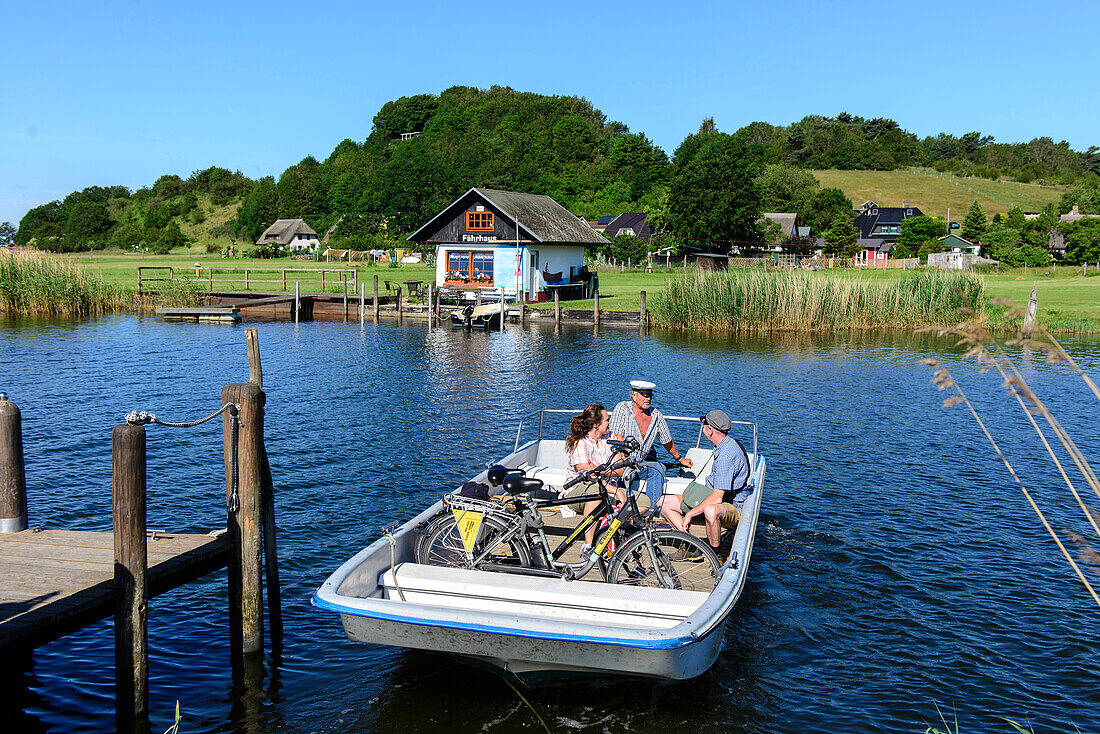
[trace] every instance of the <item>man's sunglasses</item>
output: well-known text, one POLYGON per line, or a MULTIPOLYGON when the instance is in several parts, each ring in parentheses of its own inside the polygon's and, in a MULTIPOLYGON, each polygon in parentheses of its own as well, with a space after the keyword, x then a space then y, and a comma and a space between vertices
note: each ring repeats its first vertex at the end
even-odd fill
POLYGON ((653 390, 637 390, 637 389, 633 391, 645 397, 650 398, 654 397, 653 396, 653 390))

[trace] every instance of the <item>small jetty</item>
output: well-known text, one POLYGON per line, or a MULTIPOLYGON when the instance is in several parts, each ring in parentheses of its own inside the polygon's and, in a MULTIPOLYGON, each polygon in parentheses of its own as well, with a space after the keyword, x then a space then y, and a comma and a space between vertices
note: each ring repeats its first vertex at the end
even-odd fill
POLYGON ((112 429, 112 533, 35 527, 29 525, 21 414, 16 404, 0 392, 0 659, 10 660, 110 616, 114 616, 116 723, 121 732, 148 728, 148 599, 222 569, 227 569, 231 661, 235 675, 264 651, 263 575, 266 570, 267 614, 272 647, 281 645, 282 621, 275 532, 274 487, 263 439, 264 395, 256 330, 246 331, 250 381, 223 386, 220 409, 204 418, 184 423, 172 423, 145 412, 133 412, 112 429), (190 429, 220 416, 222 421, 221 457, 225 465, 226 512, 224 526, 208 534, 178 534, 147 528, 146 425, 190 429))

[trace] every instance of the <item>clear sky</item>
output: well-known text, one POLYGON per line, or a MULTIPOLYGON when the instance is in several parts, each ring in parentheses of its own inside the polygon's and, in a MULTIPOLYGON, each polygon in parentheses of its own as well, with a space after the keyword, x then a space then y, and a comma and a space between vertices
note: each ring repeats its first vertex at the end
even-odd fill
POLYGON ((979 130, 1005 143, 1046 135, 1082 150, 1100 143, 1099 4, 1092 2, 793 2, 654 3, 302 2, 68 2, 3 0, 0 73, 0 221, 17 222, 28 209, 90 185, 150 186, 162 173, 189 174, 215 164, 254 177, 277 175, 309 154, 323 160, 341 139, 364 140, 382 103, 403 95, 440 92, 453 85, 504 86, 537 93, 584 96, 609 117, 647 135, 669 153, 709 115, 727 133, 755 120, 786 125, 808 114, 890 117, 918 136, 979 130))

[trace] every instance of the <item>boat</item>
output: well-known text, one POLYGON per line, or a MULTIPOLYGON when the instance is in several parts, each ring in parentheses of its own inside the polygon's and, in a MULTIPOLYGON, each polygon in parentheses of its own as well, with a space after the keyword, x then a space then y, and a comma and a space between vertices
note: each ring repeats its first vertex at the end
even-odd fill
MULTIPOLYGON (((417 564, 414 560, 418 535, 443 509, 442 500, 379 538, 340 566, 312 596, 314 607, 339 614, 348 640, 439 652, 459 657, 530 684, 573 676, 625 676, 672 680, 692 678, 708 670, 720 652, 725 625, 744 589, 759 515, 766 461, 757 451, 757 428, 752 422, 734 421, 736 431, 752 431, 751 478, 752 491, 742 510, 742 519, 734 532, 731 549, 710 592, 604 584, 594 572, 581 581, 417 564)), ((498 463, 541 479, 551 488, 561 487, 567 477, 564 441, 544 437, 545 422, 556 414, 576 415, 574 410, 538 410, 521 419, 512 451, 498 463)), ((666 420, 693 422, 701 426, 695 446, 686 453, 707 474, 711 449, 703 446, 701 419, 665 415, 666 420)), ((668 477, 665 492, 682 494, 692 476, 668 477)), ((488 469, 472 479, 485 483, 488 469)))
POLYGON ((477 329, 494 330, 500 328, 501 310, 500 304, 489 304, 478 306, 468 305, 461 309, 451 313, 451 324, 454 329, 477 329))

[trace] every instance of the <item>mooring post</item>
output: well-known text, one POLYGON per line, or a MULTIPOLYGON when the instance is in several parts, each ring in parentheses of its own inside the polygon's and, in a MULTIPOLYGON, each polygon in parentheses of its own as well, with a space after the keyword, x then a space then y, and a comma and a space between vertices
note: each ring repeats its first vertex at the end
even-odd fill
POLYGON ((554 301, 554 318, 555 324, 560 324, 561 320, 561 315, 560 294, 559 289, 555 288, 553 289, 554 301))
POLYGON ((115 426, 112 432, 112 490, 115 585, 117 594, 114 618, 115 640, 115 678, 116 716, 120 730, 131 728, 133 723, 143 720, 148 713, 147 566, 146 512, 146 432, 144 426, 126 423, 115 426))
POLYGON ((377 275, 373 275, 373 316, 376 321, 379 316, 379 279, 377 275))
POLYGON ((365 292, 366 284, 361 282, 359 290, 360 290, 359 299, 359 316, 360 324, 363 324, 365 319, 365 292))
POLYGON ((520 312, 519 316, 519 320, 521 325, 525 323, 525 295, 519 292, 517 299, 519 306, 520 312))
POLYGON ((505 327, 505 322, 507 313, 505 299, 505 291, 503 287, 501 287, 500 292, 500 331, 503 332, 505 327))
POLYGON ((427 287, 428 316, 429 328, 434 327, 434 316, 435 306, 434 301, 435 293, 433 284, 429 283, 427 287))
POLYGON ((397 287, 395 291, 396 307, 396 311, 399 321, 403 313, 402 312, 401 287, 397 287))
POLYGON ((239 406, 239 432, 237 450, 236 485, 234 489, 233 442, 233 416, 226 412, 223 419, 225 464, 227 495, 227 527, 229 539, 233 546, 229 569, 230 647, 233 657, 262 650, 263 630, 261 578, 261 476, 263 437, 264 392, 258 384, 250 382, 226 385, 222 391, 222 404, 232 403, 239 406))
POLYGON ((475 306, 479 308, 482 304, 482 292, 479 288, 475 293, 475 306))
POLYGON ((0 532, 5 533, 21 532, 27 528, 26 484, 25 479, 23 447, 21 429, 21 414, 16 404, 8 400, 6 393, 0 392, 0 532))
POLYGON ((644 328, 647 324, 646 292, 643 289, 640 293, 640 310, 639 314, 641 327, 644 328))
POLYGON ((283 624, 281 614, 281 590, 280 586, 277 555, 274 486, 266 448, 262 447, 261 456, 261 488, 263 551, 266 575, 268 618, 270 629, 271 644, 281 647, 283 635, 283 624))
POLYGON ((295 324, 299 323, 300 303, 300 282, 296 280, 295 285, 294 317, 295 324))
POLYGON ((1035 326, 1037 318, 1037 284, 1035 284, 1026 309, 1022 330, 1022 335, 1026 338, 1030 336, 1035 326))
POLYGON ((342 278, 343 290, 343 299, 344 321, 348 320, 349 311, 348 300, 348 283, 346 273, 344 273, 342 278))
POLYGON ((594 302, 594 324, 599 325, 600 320, 599 297, 599 293, 597 289, 593 294, 594 302))

